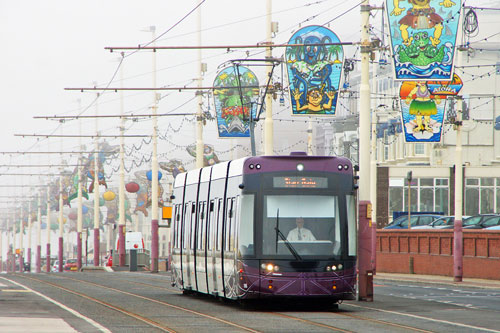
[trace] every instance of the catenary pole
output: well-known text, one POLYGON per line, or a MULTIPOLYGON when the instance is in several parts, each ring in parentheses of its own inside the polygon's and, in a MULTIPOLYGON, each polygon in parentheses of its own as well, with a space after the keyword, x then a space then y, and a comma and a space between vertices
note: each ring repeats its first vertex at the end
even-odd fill
MULTIPOLYGON (((202 168, 204 165, 204 154, 203 131, 202 97, 202 90, 201 92, 202 82, 202 52, 201 48, 197 48, 197 56, 198 76, 197 83, 200 90, 197 91, 197 104, 196 127, 196 168, 202 168)), ((202 6, 198 5, 197 12, 197 42, 198 46, 201 46, 201 7, 202 6)))
MULTIPOLYGON (((120 121, 120 168, 119 175, 120 179, 119 190, 119 212, 118 235, 118 242, 119 246, 118 251, 118 265, 124 268, 126 259, 125 246, 125 184, 124 177, 125 179, 124 160, 124 140, 125 122, 125 118, 121 118, 120 121)), ((120 91, 120 111, 121 115, 124 115, 124 96, 123 91, 120 91)), ((123 75, 123 61, 120 70, 120 84, 123 88, 124 73, 123 75)), ((124 54, 122 51, 122 62, 123 60, 124 54)))
MULTIPOLYGON (((273 149, 273 140, 274 142, 273 133, 272 104, 272 94, 268 93, 265 97, 266 103, 265 101, 266 108, 264 126, 264 154, 269 156, 274 154, 273 149)), ((272 50, 271 46, 272 42, 272 0, 266 0, 266 42, 268 46, 266 49, 266 59, 272 59, 272 50)), ((272 72, 272 63, 268 67, 267 71, 268 77, 272 72)))
MULTIPOLYGON (((153 142, 153 149, 151 161, 152 165, 151 182, 151 236, 151 267, 150 269, 151 273, 158 273, 159 240, 158 231, 159 227, 158 220, 158 169, 157 146, 157 120, 158 96, 157 92, 153 92, 153 110, 152 108, 153 115, 152 119, 153 131, 152 144, 153 142)), ((152 59, 152 63, 153 67, 152 71, 153 77, 153 87, 156 87, 156 52, 153 52, 152 59)), ((153 44, 156 38, 155 27, 152 25, 153 44)))
POLYGON ((360 96, 359 137, 359 167, 360 173, 359 185, 358 244, 358 262, 359 276, 358 283, 359 285, 358 300, 373 300, 373 286, 371 277, 371 241, 372 233, 370 193, 370 105, 369 58, 371 50, 370 37, 369 33, 370 27, 369 16, 370 18, 370 7, 369 0, 364 0, 361 6, 361 73, 360 96))
MULTIPOLYGON (((96 111, 95 125, 96 135, 94 143, 94 186, 93 190, 94 192, 94 233, 93 231, 94 239, 94 251, 93 256, 94 266, 100 266, 100 210, 99 199, 100 195, 99 190, 99 146, 98 139, 99 135, 98 128, 98 104, 96 101, 95 113, 96 111)), ((101 93, 97 93, 97 100, 99 97, 101 93)))

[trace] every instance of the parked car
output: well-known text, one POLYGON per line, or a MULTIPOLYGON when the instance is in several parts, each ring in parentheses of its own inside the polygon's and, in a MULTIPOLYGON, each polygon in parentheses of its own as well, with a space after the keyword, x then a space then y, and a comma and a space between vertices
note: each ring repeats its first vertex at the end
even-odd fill
POLYGON ((78 267, 77 266, 77 259, 68 259, 63 267, 64 271, 77 271, 78 267))
POLYGON ((500 225, 497 225, 493 226, 485 228, 485 230, 500 230, 500 225))
MULTIPOLYGON (((442 215, 432 214, 421 214, 419 215, 411 215, 410 218, 411 228, 418 226, 428 225, 433 222, 433 221, 442 217, 442 215)), ((402 215, 397 218, 383 229, 408 229, 408 215, 402 215)))
MULTIPOLYGON (((481 214, 479 215, 475 215, 465 219, 463 219, 462 225, 463 229, 479 229, 483 228, 480 224, 491 217, 500 216, 499 214, 481 214)), ((444 229, 452 229, 454 225, 450 226, 444 227, 444 229)))
MULTIPOLYGON (((455 218, 454 216, 445 216, 435 220, 431 223, 428 225, 418 226, 412 227, 415 229, 438 229, 453 228, 454 224, 455 218)), ((464 220, 470 216, 463 216, 462 219, 464 220)))
POLYGON ((494 216, 484 219, 483 220, 479 225, 473 225, 475 226, 470 228, 472 229, 488 228, 490 227, 499 226, 500 224, 500 215, 496 215, 498 216, 494 216))
MULTIPOLYGON (((59 272, 59 261, 57 260, 55 260, 51 268, 51 272, 59 272)), ((66 261, 64 259, 63 262, 63 268, 64 266, 66 261)))

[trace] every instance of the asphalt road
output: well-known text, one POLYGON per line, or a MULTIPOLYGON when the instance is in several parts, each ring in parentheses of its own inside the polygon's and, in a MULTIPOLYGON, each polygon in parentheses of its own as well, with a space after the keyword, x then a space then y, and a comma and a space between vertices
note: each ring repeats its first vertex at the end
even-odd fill
POLYGON ((235 302, 226 302, 205 296, 195 295, 185 295, 170 286, 170 278, 168 274, 117 272, 112 273, 96 272, 32 274, 5 274, 0 277, 0 332, 12 332, 16 326, 22 325, 20 332, 52 332, 32 329, 26 318, 39 321, 40 325, 50 323, 59 323, 60 327, 52 326, 54 332, 235 332, 407 332, 500 332, 500 288, 488 289, 376 279, 374 302, 346 301, 336 310, 317 302, 302 303, 259 301, 244 306, 235 302))

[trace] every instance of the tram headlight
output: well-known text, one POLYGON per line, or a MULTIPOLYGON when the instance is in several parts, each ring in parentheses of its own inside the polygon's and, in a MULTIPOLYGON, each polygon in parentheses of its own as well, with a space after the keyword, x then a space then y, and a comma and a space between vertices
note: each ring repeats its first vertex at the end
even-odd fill
POLYGON ((331 271, 331 267, 329 266, 327 266, 326 269, 327 272, 330 272, 331 271))
POLYGON ((279 266, 271 263, 265 263, 261 264, 261 269, 270 272, 278 272, 279 270, 279 266))
POLYGON ((343 166, 339 164, 338 166, 338 170, 341 171, 342 171, 343 167, 343 166))
POLYGON ((337 266, 333 265, 332 264, 332 268, 331 266, 332 271, 336 271, 337 270, 337 266))
POLYGON ((340 265, 339 263, 338 268, 340 271, 343 267, 343 265, 341 264, 340 265))
POLYGON ((298 171, 303 171, 304 169, 304 165, 300 163, 299 165, 298 163, 296 167, 298 171))

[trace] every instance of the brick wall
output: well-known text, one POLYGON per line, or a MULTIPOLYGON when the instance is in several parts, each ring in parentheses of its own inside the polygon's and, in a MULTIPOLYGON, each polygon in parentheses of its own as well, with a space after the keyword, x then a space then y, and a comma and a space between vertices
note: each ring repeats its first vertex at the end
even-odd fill
MULTIPOLYGON (((453 276, 453 230, 414 230, 410 231, 402 230, 377 230, 377 271, 392 273, 408 273, 436 275, 453 276), (409 266, 412 262, 413 267, 409 266)), ((463 277, 500 280, 500 231, 470 230, 463 230, 463 277)))

